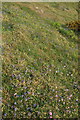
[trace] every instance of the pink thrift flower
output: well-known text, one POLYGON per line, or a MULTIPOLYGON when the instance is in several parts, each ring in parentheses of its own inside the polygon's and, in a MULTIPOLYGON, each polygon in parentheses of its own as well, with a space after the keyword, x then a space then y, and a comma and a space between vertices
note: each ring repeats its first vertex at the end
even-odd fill
POLYGON ((48 114, 52 116, 52 112, 48 112, 50 113, 48 114))
POLYGON ((52 118, 52 116, 49 117, 52 118))
POLYGON ((54 96, 57 97, 58 97, 58 95, 54 96))

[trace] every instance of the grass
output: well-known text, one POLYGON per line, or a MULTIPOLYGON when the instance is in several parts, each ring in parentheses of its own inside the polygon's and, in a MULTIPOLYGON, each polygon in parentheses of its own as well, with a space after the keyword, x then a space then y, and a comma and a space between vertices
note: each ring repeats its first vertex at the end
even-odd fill
POLYGON ((76 11, 77 3, 63 3, 26 3, 2 3, 3 9, 2 8, 3 17, 2 29, 3 41, 3 63, 2 67, 3 71, 2 72, 3 97, 2 114, 3 112, 2 118, 10 118, 14 119, 19 118, 48 118, 52 117, 55 118, 78 118, 78 79, 77 77, 78 73, 77 68, 78 70, 78 37, 75 32, 71 30, 66 28, 65 23, 73 19, 77 19, 77 13, 76 11), (71 11, 71 13, 68 11, 62 9, 67 6, 67 9, 71 11), (41 13, 41 9, 43 10, 41 13))

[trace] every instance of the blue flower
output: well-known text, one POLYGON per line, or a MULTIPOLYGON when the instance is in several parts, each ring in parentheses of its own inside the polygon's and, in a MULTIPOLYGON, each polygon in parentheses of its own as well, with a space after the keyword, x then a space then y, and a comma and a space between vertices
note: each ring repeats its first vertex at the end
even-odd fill
POLYGON ((33 104, 33 107, 36 108, 37 106, 37 104, 33 104))

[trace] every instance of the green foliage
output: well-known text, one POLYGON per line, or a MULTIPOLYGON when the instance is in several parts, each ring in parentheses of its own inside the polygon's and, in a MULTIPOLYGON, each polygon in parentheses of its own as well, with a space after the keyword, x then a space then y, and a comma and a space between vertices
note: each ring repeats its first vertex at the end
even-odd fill
POLYGON ((46 20, 47 23, 51 25, 51 26, 57 28, 58 30, 61 26, 61 24, 60 23, 47 19, 49 20, 46 20))
POLYGON ((56 8, 60 7, 59 6, 56 2, 52 3, 54 2, 50 3, 51 7, 56 8))
POLYGON ((59 31, 61 34, 68 38, 69 38, 69 41, 71 37, 71 41, 72 39, 75 43, 78 39, 77 35, 75 35, 74 31, 65 29, 64 28, 60 28, 59 31))
MULTIPOLYGON (((78 82, 77 77, 78 73, 77 68, 78 70, 78 59, 77 61, 78 55, 78 48, 76 40, 77 41, 78 37, 75 33, 75 32, 64 27, 61 23, 56 20, 56 18, 52 19, 53 12, 50 12, 50 16, 48 16, 45 19, 46 15, 44 14, 47 12, 40 13, 40 9, 45 9, 42 11, 50 10, 48 9, 52 10, 52 6, 58 10, 59 11, 58 7, 56 6, 59 6, 63 3, 44 3, 46 4, 38 3, 3 3, 3 22, 2 26, 3 38, 3 64, 2 68, 3 90, 3 100, 2 113, 3 119, 6 118, 16 119, 27 118, 31 119, 36 118, 51 118, 49 117, 56 118, 77 118, 78 116, 78 82), (37 9, 34 8, 38 6, 42 6, 37 9), (49 8, 45 7, 48 6, 49 4, 49 8)), ((73 4, 70 4, 69 7, 71 6, 72 11, 73 9, 73 4)), ((59 18, 61 16, 57 16, 59 20, 59 18)), ((68 20, 69 18, 70 17, 65 18, 68 20)), ((64 2, 63 5, 65 4, 64 2)))

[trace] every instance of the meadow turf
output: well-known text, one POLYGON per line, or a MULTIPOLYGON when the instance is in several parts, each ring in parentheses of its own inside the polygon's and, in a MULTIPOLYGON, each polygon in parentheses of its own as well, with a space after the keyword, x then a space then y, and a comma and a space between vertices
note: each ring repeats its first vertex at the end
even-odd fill
POLYGON ((78 3, 61 3, 57 2, 49 3, 20 3, 16 2, 11 3, 2 3, 2 13, 3 17, 2 28, 2 54, 3 58, 2 69, 2 81, 3 91, 2 98, 3 96, 2 111, 2 118, 10 118, 14 119, 19 118, 50 118, 50 116, 53 118, 78 118, 78 93, 79 95, 78 86, 78 36, 76 32, 70 29, 66 28, 65 23, 72 21, 77 20, 78 17, 77 10, 78 3), (49 115, 51 111, 52 115, 49 115))

